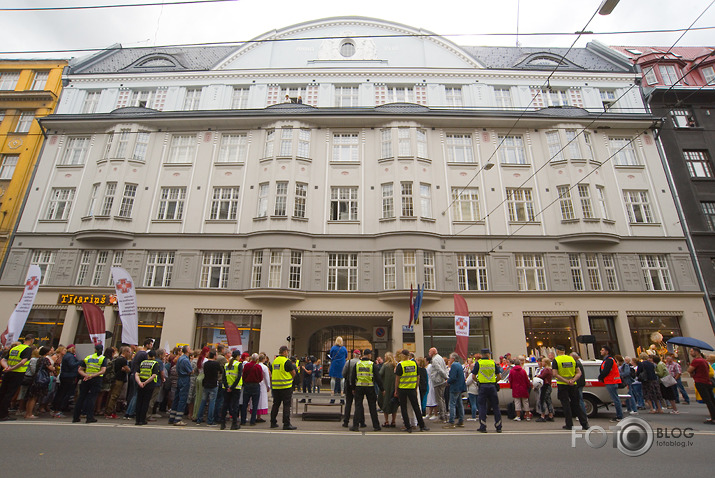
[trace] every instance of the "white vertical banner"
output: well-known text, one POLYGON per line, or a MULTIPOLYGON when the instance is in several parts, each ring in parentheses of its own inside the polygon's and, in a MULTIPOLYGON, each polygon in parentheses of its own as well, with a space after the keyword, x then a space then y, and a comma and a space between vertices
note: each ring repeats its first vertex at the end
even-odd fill
POLYGON ((41 268, 34 264, 29 267, 26 278, 24 291, 20 300, 9 319, 7 333, 4 338, 4 343, 9 344, 19 339, 34 301, 41 282, 41 268))
POLYGON ((114 282, 119 308, 120 317, 122 322, 122 343, 130 345, 138 345, 138 310, 136 297, 136 293, 133 281, 130 275, 125 269, 118 267, 112 267, 111 272, 114 282))

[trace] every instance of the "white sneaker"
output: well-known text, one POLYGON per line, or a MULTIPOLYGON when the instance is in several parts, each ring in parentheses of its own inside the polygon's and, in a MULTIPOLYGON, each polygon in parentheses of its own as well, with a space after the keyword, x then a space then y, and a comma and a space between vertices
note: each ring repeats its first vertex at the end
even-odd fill
POLYGON ((518 417, 516 417, 512 420, 517 421, 521 421, 521 418, 517 416, 518 417))
POLYGON ((636 411, 635 411, 628 412, 632 415, 638 415, 638 412, 636 411))
POLYGON ((433 415, 429 417, 429 420, 433 421, 438 419, 438 416, 434 415, 433 415))
POLYGON ((479 419, 475 418, 467 418, 467 421, 476 421, 479 419))

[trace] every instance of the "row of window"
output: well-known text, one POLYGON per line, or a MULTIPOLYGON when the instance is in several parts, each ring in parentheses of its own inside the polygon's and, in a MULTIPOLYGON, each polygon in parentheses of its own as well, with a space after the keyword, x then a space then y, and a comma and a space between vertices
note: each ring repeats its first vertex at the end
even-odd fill
MULTIPOLYGON (((21 134, 24 133, 28 133, 30 129, 35 118, 35 114, 34 110, 32 111, 20 111, 17 117, 17 121, 13 127, 8 128, 9 132, 21 134)), ((5 115, 5 111, 0 111, 0 122, 4 121, 5 115)), ((14 115, 10 115, 11 118, 14 115)))
MULTIPOLYGON (((643 74, 647 84, 652 85, 662 84, 667 85, 676 85, 680 83, 682 77, 684 76, 681 69, 678 65, 658 65, 656 73, 655 67, 649 67, 644 70, 643 74), (660 76, 661 82, 658 81, 658 76, 660 76)), ((700 72, 707 85, 711 85, 715 84, 715 70, 713 66, 708 66, 699 69, 700 72)), ((686 73, 688 73, 688 74, 692 73, 692 69, 686 73)))
MULTIPOLYGON (((20 72, 14 71, 2 71, 0 74, 0 90, 7 91, 13 91, 16 89, 20 76, 20 72)), ((45 89, 47 81, 49 77, 49 71, 35 71, 30 86, 30 90, 37 90, 41 91, 45 89)))
MULTIPOLYGON (((435 252, 428 251, 400 250, 382 252, 383 290, 394 290, 398 289, 398 258, 400 263, 402 280, 401 289, 408 289, 421 282, 427 290, 436 290, 435 252)), ((288 266, 287 289, 300 289, 302 285, 303 251, 257 250, 252 254, 250 288, 283 288, 283 264, 288 266)), ((571 253, 568 258, 572 289, 576 291, 619 291, 618 277, 613 254, 571 253)), ((109 267, 121 267, 124 251, 96 251, 86 250, 81 253, 75 284, 79 286, 113 286, 109 267)), ((328 253, 327 291, 358 291, 359 253, 328 253)), ((457 257, 457 282, 460 291, 490 291, 486 254, 459 253, 457 257)), ((548 291, 546 276, 547 272, 542 254, 514 254, 514 264, 519 291, 548 291)), ((231 261, 231 251, 213 251, 202 253, 199 288, 228 289, 231 261)), ((666 255, 640 254, 639 258, 645 289, 651 291, 667 291, 674 290, 666 255)), ((147 256, 143 285, 147 287, 170 287, 176 255, 171 251, 150 251, 147 256)), ((55 261, 56 251, 42 250, 33 252, 32 263, 40 266, 44 284, 48 283, 55 261)))

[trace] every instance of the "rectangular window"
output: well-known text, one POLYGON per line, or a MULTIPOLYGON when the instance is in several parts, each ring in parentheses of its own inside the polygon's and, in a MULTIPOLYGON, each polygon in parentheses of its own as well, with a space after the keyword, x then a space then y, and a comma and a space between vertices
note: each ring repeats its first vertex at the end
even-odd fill
POLYGON ((535 220, 533 197, 531 188, 507 188, 506 192, 507 198, 507 203, 509 214, 509 222, 534 222, 535 220))
POLYGON ((611 291, 619 290, 614 258, 612 254, 603 254, 602 259, 606 280, 607 289, 611 291))
POLYGON ((134 201, 136 196, 137 186, 136 184, 125 184, 122 197, 122 200, 119 211, 117 215, 119 217, 128 219, 132 216, 134 201))
POLYGON ((394 251, 390 251, 386 252, 383 252, 383 281, 385 290, 392 290, 396 289, 396 260, 394 251))
POLYGON ((131 131, 130 129, 121 129, 118 135, 118 138, 116 150, 114 157, 117 158, 125 158, 127 152, 131 131))
POLYGON ((175 254, 174 252, 158 251, 153 251, 148 253, 144 287, 168 287, 170 286, 175 254))
MULTIPOLYGON (((124 251, 115 251, 113 255, 112 263, 112 267, 122 267, 124 251)), ((110 287, 114 287, 114 282, 113 277, 111 273, 111 268, 110 272, 107 285, 110 287)))
POLYGON ((713 178, 713 169, 707 151, 701 151, 693 150, 687 151, 686 149, 683 154, 691 178, 713 178))
POLYGON ((511 92, 511 88, 505 87, 501 88, 495 87, 494 90, 495 95, 496 105, 499 108, 509 109, 513 107, 511 92))
POLYGON ((103 157, 101 158, 105 159, 109 158, 112 150, 112 147, 114 139, 114 132, 111 132, 107 133, 107 139, 105 147, 103 157))
POLYGON ((299 251, 291 251, 290 259, 289 280, 289 289, 301 289, 302 269, 302 263, 303 253, 299 251))
POLYGON ((584 155, 582 154, 578 139, 578 135, 576 130, 566 129, 565 133, 568 143, 566 147, 568 152, 569 159, 574 160, 582 159, 586 159, 584 155))
POLYGON ((341 162, 356 162, 359 160, 358 151, 358 133, 346 133, 344 134, 333 134, 333 150, 332 161, 341 162))
POLYGON ((256 217, 266 217, 267 215, 268 203, 269 183, 260 183, 259 186, 257 208, 257 213, 256 217))
POLYGON ((413 192, 412 182, 401 182, 401 217, 414 217, 413 192))
POLYGON ((708 230, 711 231, 715 231, 715 202, 701 202, 701 209, 705 218, 705 222, 708 230))
POLYGON ((136 140, 133 151, 132 155, 132 159, 136 161, 145 161, 149 143, 150 133, 144 131, 140 131, 136 133, 136 140))
POLYGON ((446 87, 445 89, 447 106, 452 107, 463 107, 462 87, 446 87))
POLYGON ((398 136, 398 156, 405 157, 412 156, 411 143, 411 137, 409 128, 397 128, 398 136))
POLYGON ((195 155, 196 147, 196 135, 173 135, 171 138, 169 152, 166 163, 192 163, 195 155))
POLYGON ((231 109, 246 109, 248 105, 248 100, 249 88, 242 88, 234 87, 232 97, 231 109))
POLYGON ((358 187, 331 187, 331 201, 330 220, 335 221, 358 221, 358 187))
POLYGON ((572 286, 574 290, 580 291, 584 290, 583 273, 582 275, 581 263, 579 254, 569 254, 569 263, 571 274, 572 286))
POLYGON ((616 101, 616 96, 615 91, 611 90, 599 90, 600 96, 604 111, 608 111, 612 108, 616 101))
POLYGON ((435 260, 435 256, 433 252, 428 251, 424 251, 423 254, 424 280, 424 288, 428 290, 434 290, 436 287, 435 260))
POLYGON ((679 73, 677 69, 674 65, 660 65, 659 69, 663 83, 663 84, 668 85, 673 85, 679 83, 679 73))
POLYGON ((466 163, 471 163, 475 162, 473 151, 472 138, 470 134, 446 134, 447 162, 466 163))
POLYGON ((2 160, 0 164, 0 179, 7 180, 11 180, 13 175, 19 159, 19 155, 1 155, 2 160))
POLYGON ((274 149, 275 134, 275 130, 266 130, 266 138, 264 148, 264 158, 269 158, 273 157, 274 149))
POLYGON ((49 77, 49 72, 37 72, 34 77, 33 82, 31 86, 31 90, 37 90, 41 91, 44 90, 49 77))
POLYGON ((657 84, 657 78, 654 70, 653 67, 648 67, 644 72, 644 77, 648 85, 653 85, 657 84))
POLYGON ((10 91, 15 90, 17 84, 20 76, 20 72, 0 72, 0 90, 8 90, 10 91))
POLYGON ((159 205, 156 220, 181 220, 183 217, 184 204, 186 195, 186 187, 167 187, 161 188, 159 205))
POLYGON ((204 252, 203 257, 200 284, 200 288, 209 288, 226 289, 228 285, 230 265, 230 252, 204 252))
POLYGON ((92 251, 86 251, 86 250, 81 253, 80 257, 78 273, 76 280, 76 285, 81 286, 85 285, 85 281, 87 277, 89 270, 91 262, 92 251))
POLYGON ((51 274, 52 270, 55 260, 55 251, 45 250, 39 250, 33 252, 32 260, 31 263, 39 266, 41 271, 41 280, 40 284, 44 285, 49 283, 49 277, 51 274))
POLYGON ((663 290, 668 291, 673 290, 671 279, 667 262, 665 255, 645 254, 639 255, 643 276, 647 290, 652 291, 658 291, 663 290))
POLYGON ((507 136, 505 135, 498 135, 498 151, 500 162, 507 164, 527 164, 526 153, 524 147, 522 136, 512 135, 507 136))
POLYGON ((586 219, 591 219, 595 217, 591 199, 591 194, 589 185, 585 184, 578 184, 578 190, 583 216, 586 219))
POLYGON ((358 107, 358 87, 335 87, 335 107, 358 107))
POLYGON ((649 200, 647 191, 629 190, 624 190, 623 193, 624 200, 627 210, 629 223, 634 224, 640 224, 653 223, 655 222, 649 200))
POLYGON ((233 134, 222 134, 217 162, 226 163, 242 163, 246 161, 247 151, 247 135, 245 134, 231 133, 233 134))
POLYGON ((549 161, 563 161, 564 157, 562 153, 562 147, 560 137, 558 131, 552 131, 546 133, 547 144, 549 156, 549 161))
POLYGON ((88 205, 87 212, 87 216, 90 217, 97 215, 95 209, 97 205, 97 198, 100 186, 100 183, 93 184, 88 205))
POLYGON ((104 273, 105 268, 107 263, 109 251, 99 251, 96 258, 95 263, 94 269, 92 275, 91 285, 96 287, 101 286, 101 279, 104 273))
POLYGON ((308 185, 304 183, 297 182, 295 186, 294 209, 293 216, 297 218, 306 218, 306 206, 308 185))
POLYGON ((543 258, 540 254, 516 254, 515 258, 519 290, 522 291, 542 291, 546 290, 545 273, 543 258))
POLYGON ((417 158, 428 158, 427 145, 427 134, 425 130, 421 129, 417 129, 416 132, 417 154, 417 158))
POLYGON ((298 129, 298 140, 297 157, 302 158, 310 158, 310 148, 311 134, 311 130, 305 129, 298 129))
POLYGON ((81 111, 82 114, 91 114, 96 112, 99 102, 101 94, 101 91, 87 91, 84 100, 81 111))
POLYGON ((357 290, 358 270, 358 255, 355 253, 330 253, 328 267, 328 291, 336 290, 351 291, 357 290))
POLYGON ((422 218, 432 218, 431 192, 431 184, 420 183, 420 214, 422 218))
POLYGON ((390 158, 393 156, 392 147, 392 130, 388 128, 389 129, 381 129, 381 159, 390 158))
POLYGON ((417 284, 416 257, 415 251, 403 251, 403 288, 406 289, 410 288, 412 286, 417 284))
POLYGON ((598 291, 602 290, 602 285, 598 262, 596 254, 586 254, 586 268, 588 276, 588 281, 590 290, 598 291))
POLYGON ((105 186, 103 198, 102 203, 102 208, 99 216, 110 216, 113 205, 114 197, 116 193, 117 183, 115 182, 107 182, 105 186))
POLYGON ((89 150, 90 137, 68 137, 66 146, 61 165, 81 165, 85 164, 87 155, 89 150))
POLYGON ((485 255, 479 254, 458 254, 457 258, 457 262, 459 285, 459 290, 466 291, 471 290, 488 291, 487 276, 487 272, 485 255))
POLYGON ((479 195, 478 188, 452 188, 452 208, 455 221, 475 222, 480 220, 479 195))
POLYGON ((53 188, 50 195, 47 210, 45 217, 46 220, 67 220, 69 216, 70 211, 74 197, 75 192, 75 188, 53 188))
POLYGON ((571 220, 575 219, 575 215, 569 185, 562 185, 557 187, 557 191, 559 198, 562 220, 571 220))
POLYGON ((596 158, 595 152, 593 146, 592 136, 590 132, 584 131, 583 133, 584 141, 586 145, 587 149, 587 155, 588 155, 587 159, 588 159, 595 162, 596 158))
POLYGON ((254 251, 253 254, 252 266, 251 281, 251 288, 261 288, 262 277, 263 255, 263 251, 254 251))
POLYGON ((422 85, 416 85, 412 87, 392 86, 384 85, 375 85, 375 106, 390 103, 414 103, 424 105, 426 105, 426 86, 422 85))
POLYGON ((616 166, 632 166, 641 164, 638 158, 632 139, 628 138, 617 138, 609 137, 609 142, 610 152, 616 166))
POLYGON ((673 123, 676 128, 691 128, 697 126, 694 116, 691 111, 684 109, 680 110, 671 110, 670 113, 673 123))
POLYGON ((598 213, 602 219, 609 220, 610 218, 608 211, 606 199, 605 186, 596 186, 598 213))
POLYGON ((382 191, 382 219, 395 218, 394 207, 394 188, 393 183, 387 183, 381 185, 382 191))
POLYGON ((194 110, 198 110, 200 102, 202 90, 201 88, 190 88, 186 90, 186 95, 184 101, 183 110, 186 111, 194 110))
POLYGON ((291 127, 281 128, 281 133, 279 155, 281 157, 288 157, 292 156, 293 134, 293 128, 291 127))
POLYGON ((210 220, 236 220, 239 203, 239 187, 214 187, 210 215, 210 220))
POLYGON ((702 69, 701 71, 706 84, 711 85, 715 83, 715 69, 713 66, 709 66, 702 69))
POLYGON ((276 184, 275 202, 274 211, 274 216, 287 216, 287 202, 288 186, 288 182, 282 181, 278 181, 276 184))

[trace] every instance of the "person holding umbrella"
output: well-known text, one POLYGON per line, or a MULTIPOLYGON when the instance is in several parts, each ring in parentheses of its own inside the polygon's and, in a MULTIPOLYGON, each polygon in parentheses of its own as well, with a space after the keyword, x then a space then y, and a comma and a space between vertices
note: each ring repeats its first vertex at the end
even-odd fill
POLYGON ((709 364, 705 359, 699 347, 692 347, 689 352, 692 359, 688 372, 693 378, 696 389, 705 403, 710 413, 710 418, 703 423, 707 424, 715 424, 715 398, 713 395, 713 386, 709 374, 709 364))

